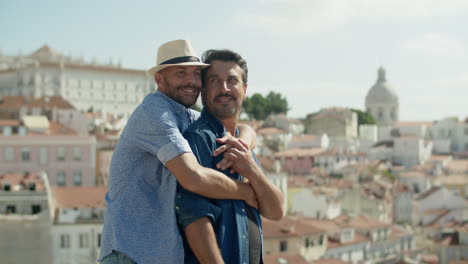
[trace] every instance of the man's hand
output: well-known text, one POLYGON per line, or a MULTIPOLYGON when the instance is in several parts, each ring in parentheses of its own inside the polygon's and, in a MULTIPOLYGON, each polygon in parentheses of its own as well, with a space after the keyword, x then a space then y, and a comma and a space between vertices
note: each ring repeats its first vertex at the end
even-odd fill
MULTIPOLYGON (((232 148, 236 148, 249 149, 249 148, 246 142, 245 142, 241 139, 233 137, 230 133, 227 133, 227 135, 221 138, 216 139, 217 143, 224 144, 218 148, 213 152, 213 156, 215 157, 226 152, 227 151, 232 148)), ((216 164, 216 167, 221 170, 224 170, 228 168, 232 168, 232 169, 230 173, 233 173, 235 169, 233 168, 232 167, 233 163, 231 160, 227 159, 224 156, 223 160, 216 164)))
POLYGON ((232 163, 231 168, 236 171, 243 176, 249 179, 261 173, 261 170, 254 159, 251 152, 247 146, 244 142, 240 141, 241 144, 237 145, 234 149, 233 146, 223 153, 223 157, 228 160, 232 163))

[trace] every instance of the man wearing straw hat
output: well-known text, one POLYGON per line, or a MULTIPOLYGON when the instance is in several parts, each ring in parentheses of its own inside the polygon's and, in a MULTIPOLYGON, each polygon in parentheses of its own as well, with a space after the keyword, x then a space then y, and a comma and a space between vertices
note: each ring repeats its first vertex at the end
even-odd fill
MULTIPOLYGON (((158 49, 157 65, 148 71, 154 77, 158 87, 157 91, 148 95, 131 115, 114 151, 110 168, 108 190, 105 198, 107 209, 105 216, 102 237, 100 260, 102 264, 125 263, 183 263, 184 259, 183 245, 176 222, 174 203, 177 181, 187 190, 210 198, 245 200, 248 204, 256 206, 256 195, 249 184, 231 179, 220 172, 200 166, 188 143, 182 135, 189 125, 199 117, 199 113, 188 108, 196 102, 201 88, 201 69, 210 65, 200 62, 188 40, 176 40, 164 44, 158 49)), ((254 142, 254 133, 245 127, 241 134, 249 142, 254 142)), ((239 148, 241 143, 233 137, 227 137, 220 141, 239 148)), ((231 166, 229 162, 222 162, 221 167, 231 166)), ((228 149, 226 147, 218 149, 218 153, 228 149)))

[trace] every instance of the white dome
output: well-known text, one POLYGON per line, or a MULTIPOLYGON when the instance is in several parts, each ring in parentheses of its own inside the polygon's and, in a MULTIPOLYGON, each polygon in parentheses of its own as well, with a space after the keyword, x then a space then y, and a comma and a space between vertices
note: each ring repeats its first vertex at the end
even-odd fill
POLYGON ((392 87, 387 81, 385 75, 385 71, 381 66, 378 70, 378 78, 375 84, 371 88, 368 93, 366 97, 366 105, 378 103, 398 103, 398 96, 395 91, 392 87))

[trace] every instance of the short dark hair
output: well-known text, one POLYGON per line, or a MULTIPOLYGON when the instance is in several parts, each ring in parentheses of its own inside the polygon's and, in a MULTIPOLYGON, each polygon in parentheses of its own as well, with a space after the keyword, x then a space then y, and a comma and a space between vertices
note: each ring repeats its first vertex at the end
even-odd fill
MULTIPOLYGON (((241 56, 241 55, 233 51, 226 49, 212 49, 205 51, 202 56, 202 61, 205 63, 209 64, 213 61, 215 60, 226 61, 230 61, 234 62, 243 70, 242 77, 244 84, 247 84, 248 76, 248 70, 247 63, 241 56)), ((202 70, 202 81, 204 81, 206 73, 209 68, 209 67, 202 70)))

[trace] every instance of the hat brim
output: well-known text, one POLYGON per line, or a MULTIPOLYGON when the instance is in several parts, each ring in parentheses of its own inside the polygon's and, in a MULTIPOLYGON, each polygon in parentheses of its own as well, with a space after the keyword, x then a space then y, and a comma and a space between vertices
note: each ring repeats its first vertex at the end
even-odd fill
POLYGON ((154 76, 156 72, 158 72, 168 67, 179 66, 200 66, 202 69, 207 67, 211 65, 199 62, 183 62, 185 63, 169 64, 164 64, 155 66, 148 70, 146 71, 152 76, 154 76))

